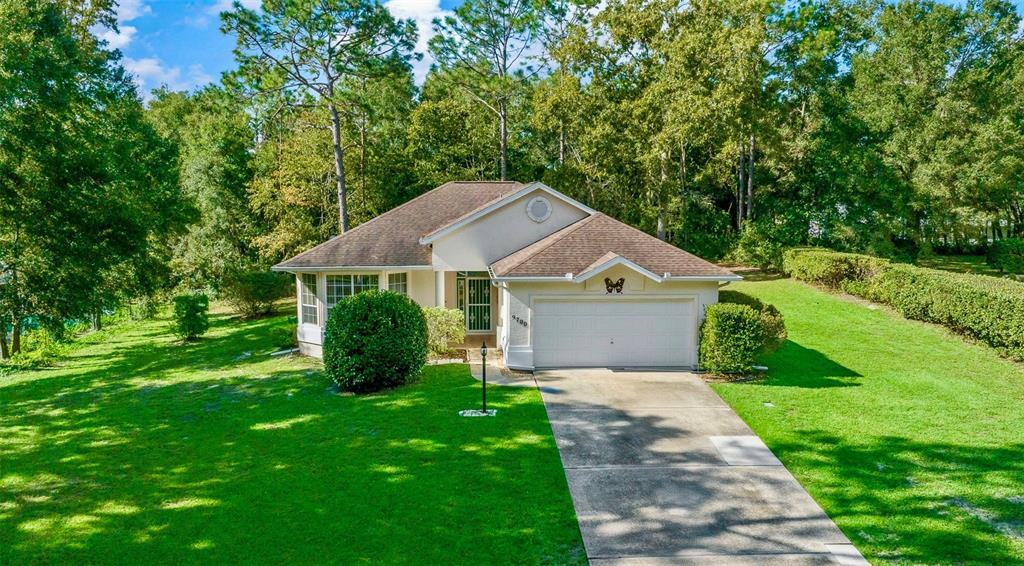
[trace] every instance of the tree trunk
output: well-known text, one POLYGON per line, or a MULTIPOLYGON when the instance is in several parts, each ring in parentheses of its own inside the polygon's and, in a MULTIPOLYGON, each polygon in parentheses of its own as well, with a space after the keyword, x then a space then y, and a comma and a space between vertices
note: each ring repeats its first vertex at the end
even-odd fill
POLYGON ((657 225, 656 232, 658 240, 667 241, 667 232, 664 207, 661 196, 664 187, 667 182, 668 176, 668 161, 669 157, 664 153, 662 153, 660 163, 660 180, 657 191, 655 195, 655 204, 657 208, 657 225))
POLYGON ((9 358, 10 354, 7 336, 7 327, 6 322, 0 319, 0 360, 5 360, 9 358))
POLYGON ((499 143, 500 147, 500 181, 507 181, 508 156, 507 158, 508 149, 507 140, 508 142, 507 119, 507 107, 505 99, 501 98, 498 102, 500 137, 499 143))
POLYGON ((751 134, 749 144, 748 168, 747 181, 747 196, 745 218, 748 220, 752 218, 753 192, 754 163, 755 153, 755 138, 751 134))
POLYGON ((92 314, 91 319, 91 329, 94 331, 98 331, 102 329, 102 323, 101 319, 102 313, 101 309, 96 308, 92 314))
POLYGON ((680 144, 680 164, 679 168, 680 186, 680 197, 685 199, 686 191, 687 169, 687 144, 684 142, 680 144))
POLYGON ((334 152, 336 180, 339 215, 339 223, 340 233, 343 234, 349 230, 349 222, 347 206, 346 181, 344 163, 344 154, 341 142, 341 132, 340 121, 337 106, 331 101, 329 108, 331 119, 333 148, 334 152))
POLYGON ((564 120, 560 119, 559 130, 559 142, 558 159, 559 165, 564 164, 565 154, 566 141, 565 136, 565 129, 564 120))
POLYGON ((366 185, 366 117, 364 112, 360 126, 360 200, 365 208, 367 200, 366 185))
POLYGON ((20 317, 12 317, 12 333, 10 349, 10 355, 12 356, 20 353, 21 347, 21 338, 20 317))
POLYGON ((737 169, 738 173, 737 199, 736 226, 737 230, 741 230, 743 225, 744 211, 745 167, 744 154, 744 150, 742 142, 737 143, 738 157, 738 165, 737 169))

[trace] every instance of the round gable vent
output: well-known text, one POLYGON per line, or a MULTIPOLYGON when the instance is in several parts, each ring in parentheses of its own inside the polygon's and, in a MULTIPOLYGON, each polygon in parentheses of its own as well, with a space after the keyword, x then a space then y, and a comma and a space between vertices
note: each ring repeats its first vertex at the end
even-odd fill
POLYGON ((539 196, 530 200, 527 205, 527 213, 530 219, 536 222, 542 222, 550 217, 552 210, 550 202, 546 198, 539 196))

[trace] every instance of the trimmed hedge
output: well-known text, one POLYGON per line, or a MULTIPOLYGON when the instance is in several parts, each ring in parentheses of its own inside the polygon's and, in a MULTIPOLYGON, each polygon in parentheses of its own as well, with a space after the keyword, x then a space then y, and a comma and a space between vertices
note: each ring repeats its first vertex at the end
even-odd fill
POLYGON ((461 344, 465 339, 466 334, 464 314, 460 309, 449 309, 442 307, 424 307, 423 311, 426 321, 428 333, 428 351, 430 356, 439 357, 450 354, 452 349, 452 345, 461 344))
POLYGON ((960 334, 982 341, 1014 360, 1024 361, 1024 285, 1014 281, 979 275, 954 273, 900 264, 893 264, 873 257, 839 253, 818 249, 794 249, 786 252, 784 262, 785 271, 797 279, 824 285, 834 290, 842 290, 892 307, 907 318, 940 324, 960 334))
POLYGON ((763 340, 762 352, 772 352, 778 349, 788 336, 782 313, 773 305, 765 303, 755 297, 734 290, 724 290, 719 292, 719 303, 743 304, 753 308, 758 314, 762 330, 763 340))
POLYGON ((347 297, 334 306, 326 324, 323 348, 325 372, 342 390, 357 392, 371 392, 403 384, 418 374, 427 360, 427 325, 422 309, 408 297, 390 291, 370 290, 347 297))
POLYGON ((783 271, 793 277, 805 281, 820 284, 833 289, 842 289, 845 282, 865 281, 892 264, 887 260, 865 255, 837 252, 821 248, 794 248, 783 253, 783 271))
POLYGON ((996 241, 989 246, 986 258, 988 264, 1004 272, 1012 274, 1024 274, 1024 239, 1016 238, 1008 238, 996 241))
POLYGON ((699 350, 700 365, 703 370, 715 373, 745 373, 750 371, 757 356, 764 344, 764 333, 759 314, 756 310, 747 305, 731 303, 718 303, 707 306, 704 320, 701 327, 701 338, 699 350))

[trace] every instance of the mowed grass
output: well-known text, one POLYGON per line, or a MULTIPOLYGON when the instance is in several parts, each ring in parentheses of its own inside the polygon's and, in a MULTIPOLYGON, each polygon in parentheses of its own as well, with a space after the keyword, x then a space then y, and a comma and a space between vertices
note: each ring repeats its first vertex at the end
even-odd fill
POLYGON ((776 305, 785 316, 790 338, 780 350, 762 360, 770 368, 767 379, 755 382, 715 384, 715 389, 763 439, 872 563, 922 564, 1024 564, 1024 370, 982 346, 970 344, 940 328, 905 320, 886 310, 846 301, 790 279, 729 285, 776 305))
POLYGON ((924 267, 960 273, 968 273, 1000 277, 1004 275, 999 270, 988 265, 985 256, 969 255, 934 255, 925 257, 918 258, 917 265, 924 267))
POLYGON ((562 564, 585 563, 585 555, 562 467, 537 390, 491 387, 487 400, 500 414, 496 419, 459 418, 457 410, 479 406, 480 387, 464 365, 429 366, 417 383, 378 395, 348 396, 334 392, 316 360, 298 357, 272 358, 271 330, 286 325, 284 317, 242 323, 218 316, 210 333, 195 345, 180 345, 167 333, 167 320, 125 324, 104 343, 87 346, 57 368, 0 377, 0 564, 51 563, 173 563, 562 564))

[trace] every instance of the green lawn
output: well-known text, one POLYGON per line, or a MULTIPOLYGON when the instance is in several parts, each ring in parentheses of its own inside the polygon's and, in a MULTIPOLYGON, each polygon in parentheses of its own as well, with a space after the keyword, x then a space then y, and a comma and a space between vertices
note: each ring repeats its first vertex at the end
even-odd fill
POLYGON ((999 270, 992 267, 987 264, 985 256, 965 255, 936 255, 919 258, 917 265, 929 268, 961 273, 969 273, 994 276, 999 278, 1003 275, 999 270))
POLYGON ((49 563, 395 563, 473 564, 584 563, 585 555, 562 468, 538 392, 531 389, 492 388, 488 400, 500 412, 497 419, 460 419, 457 410, 478 406, 480 389, 465 365, 429 366, 418 383, 376 396, 345 396, 333 392, 316 361, 300 357, 272 358, 271 329, 286 323, 282 317, 243 324, 218 316, 209 335, 196 345, 177 345, 167 333, 167 320, 125 324, 106 343, 86 346, 57 368, 0 377, 0 564, 49 563))
POLYGON ((982 346, 970 344, 940 328, 905 320, 887 311, 849 302, 788 279, 729 285, 778 306, 785 316, 790 338, 779 351, 763 359, 770 369, 768 378, 760 382, 716 384, 715 388, 766 442, 870 561, 898 563, 974 563, 1003 564, 1024 562, 1024 370, 982 346))

